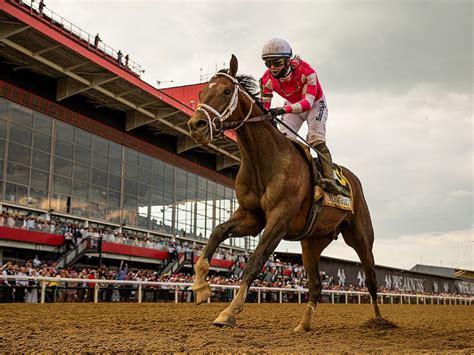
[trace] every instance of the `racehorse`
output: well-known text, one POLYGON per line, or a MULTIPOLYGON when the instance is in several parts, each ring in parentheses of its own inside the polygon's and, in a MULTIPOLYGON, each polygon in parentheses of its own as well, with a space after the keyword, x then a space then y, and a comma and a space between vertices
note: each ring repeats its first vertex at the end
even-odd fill
MULTIPOLYGON (((235 189, 239 206, 229 219, 215 228, 210 235, 208 242, 195 266, 195 279, 192 287, 197 305, 205 302, 210 296, 210 287, 206 279, 211 259, 219 244, 231 237, 255 236, 264 230, 259 242, 245 267, 240 288, 232 302, 212 323, 218 326, 235 326, 237 314, 241 312, 251 283, 261 271, 264 263, 274 251, 281 240, 296 241, 304 228, 312 205, 314 188, 311 168, 307 160, 287 137, 279 131, 265 113, 255 94, 256 84, 249 76, 236 76, 239 61, 233 54, 228 72, 220 72, 213 76, 206 87, 199 94, 200 102, 195 112, 187 122, 191 136, 198 144, 208 144, 217 135, 228 129, 235 129, 241 156, 240 168, 235 181, 235 189)), ((354 249, 359 256, 366 275, 366 284, 372 298, 376 318, 382 319, 377 300, 377 291, 374 259, 372 251, 374 234, 370 216, 359 179, 347 168, 342 169, 352 188, 353 212, 326 206, 322 208, 318 223, 311 234, 301 241, 303 262, 309 280, 309 300, 300 322, 293 332, 302 333, 310 330, 313 314, 322 292, 322 285, 319 274, 319 261, 322 252, 341 232, 346 243, 354 249)))

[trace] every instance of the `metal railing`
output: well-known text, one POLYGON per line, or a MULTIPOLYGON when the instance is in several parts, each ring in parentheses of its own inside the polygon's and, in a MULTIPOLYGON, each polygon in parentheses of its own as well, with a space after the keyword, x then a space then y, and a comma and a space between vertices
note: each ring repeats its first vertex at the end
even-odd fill
MULTIPOLYGON (((88 287, 94 291, 93 300, 94 304, 99 302, 99 292, 101 285, 129 285, 136 288, 137 295, 136 299, 138 303, 142 303, 143 297, 144 287, 164 286, 166 291, 174 291, 174 302, 179 304, 179 293, 183 291, 190 291, 191 284, 180 282, 162 282, 96 279, 86 279, 31 276, 1 275, 0 280, 23 281, 31 281, 35 280, 39 283, 41 291, 40 298, 40 303, 45 303, 46 288, 48 282, 53 282, 59 285, 62 283, 89 284, 94 284, 94 287, 88 287)), ((404 298, 408 300, 407 304, 468 305, 472 305, 474 297, 449 296, 435 295, 411 294, 385 293, 378 293, 379 303, 395 304, 398 299, 402 305, 404 298), (383 301, 388 298, 388 302, 383 301)), ((262 293, 266 292, 278 293, 278 297, 279 303, 283 303, 283 294, 288 294, 292 293, 297 295, 297 303, 302 303, 303 295, 310 291, 307 289, 301 288, 297 289, 289 288, 263 287, 250 287, 249 293, 256 292, 256 303, 262 303, 262 293)), ((361 305, 363 296, 370 299, 370 304, 372 301, 369 292, 332 290, 322 290, 323 296, 328 295, 332 304, 336 303, 337 296, 339 303, 349 304, 349 297, 357 298, 357 302, 353 302, 361 305), (341 295, 343 299, 341 303, 341 295)), ((232 290, 234 298, 240 286, 211 284, 211 290, 232 290)), ((207 303, 211 303, 211 298, 209 298, 207 303)))
POLYGON ((75 259, 84 254, 85 251, 92 249, 96 250, 96 248, 95 244, 92 239, 93 238, 87 237, 83 239, 77 247, 73 248, 65 253, 58 261, 56 265, 56 267, 61 268, 63 268, 67 266, 75 259))
POLYGON ((141 66, 132 60, 128 60, 128 62, 124 64, 125 57, 118 58, 118 51, 101 41, 101 40, 95 45, 95 36, 82 29, 46 7, 40 8, 40 0, 7 0, 10 2, 24 8, 25 10, 29 10, 31 14, 39 17, 55 26, 60 30, 89 48, 101 52, 110 60, 121 66, 125 69, 128 69, 134 73, 139 77, 144 72, 141 66))

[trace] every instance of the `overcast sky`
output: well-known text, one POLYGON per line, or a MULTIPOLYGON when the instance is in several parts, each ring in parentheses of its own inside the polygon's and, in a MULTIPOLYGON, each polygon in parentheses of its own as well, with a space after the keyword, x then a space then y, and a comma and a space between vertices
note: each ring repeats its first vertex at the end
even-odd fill
MULTIPOLYGON (((45 0, 47 7, 93 35, 99 33, 105 43, 128 54, 147 71, 142 78, 154 86, 157 79, 163 82, 162 87, 198 83, 202 74, 212 73, 227 64, 232 53, 239 58, 239 71, 259 78, 265 69, 260 57, 262 45, 272 37, 285 38, 292 46, 294 51, 316 68, 328 102, 327 140, 335 161, 351 169, 361 179, 371 213, 375 231, 374 253, 377 264, 410 269, 416 263, 473 269, 473 253, 474 235, 473 196, 473 2, 469 0, 431 1, 279 1, 210 1, 202 2, 45 0)), ((356 253, 339 238, 322 255, 357 260, 356 253)), ((280 250, 299 251, 299 243, 280 244, 280 250)))

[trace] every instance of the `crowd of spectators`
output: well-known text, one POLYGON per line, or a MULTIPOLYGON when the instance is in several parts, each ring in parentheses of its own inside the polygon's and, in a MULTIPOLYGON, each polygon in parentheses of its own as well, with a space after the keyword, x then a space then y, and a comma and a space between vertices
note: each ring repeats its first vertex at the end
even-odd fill
POLYGON ((18 228, 35 231, 39 231, 51 234, 63 234, 62 229, 66 226, 62 224, 57 229, 57 224, 55 220, 47 220, 39 216, 27 215, 20 212, 15 212, 3 211, 0 215, 0 227, 18 228))
MULTIPOLYGON (((65 239, 64 248, 63 252, 66 252, 78 246, 82 240, 88 238, 110 242, 160 250, 167 251, 172 258, 181 253, 193 251, 199 256, 204 246, 203 242, 196 241, 180 240, 177 236, 173 237, 165 237, 152 234, 123 228, 119 228, 107 226, 88 226, 78 221, 71 222, 55 216, 46 217, 42 215, 30 213, 24 213, 20 211, 3 211, 0 215, 0 227, 16 228, 47 233, 52 234, 63 235, 65 239)), ((245 255, 245 252, 223 248, 218 248, 213 257, 217 259, 236 261, 241 255, 245 255)), ((182 231, 180 234, 185 235, 182 231)))
MULTIPOLYGON (((32 260, 28 260, 24 265, 17 265, 10 262, 0 266, 0 302, 38 303, 43 284, 33 279, 25 280, 8 280, 1 276, 42 276, 56 278, 66 278, 83 279, 84 281, 65 282, 61 281, 40 281, 45 283, 45 302, 93 302, 95 285, 90 279, 141 281, 179 283, 193 283, 194 275, 182 272, 175 274, 160 274, 157 270, 143 269, 130 269, 127 264, 122 262, 119 267, 109 268, 103 266, 99 268, 57 268, 54 262, 50 264, 45 264, 36 257, 32 260)), ((300 276, 305 278, 297 278, 299 267, 295 267, 297 274, 286 275, 275 273, 273 278, 268 279, 268 271, 263 270, 252 286, 272 288, 301 289, 308 287, 304 272, 300 276)), ((138 296, 137 286, 133 284, 121 285, 104 283, 99 286, 99 301, 110 302, 125 302, 136 301, 138 296)), ((175 300, 175 287, 164 285, 146 285, 143 289, 143 301, 159 301, 170 302, 175 300)), ((242 280, 231 272, 224 275, 216 274, 209 276, 209 283, 219 285, 229 285, 238 286, 242 280)), ((351 285, 341 285, 334 282, 329 283, 323 281, 323 290, 367 292, 367 288, 351 285)), ((213 301, 230 301, 233 296, 233 290, 215 289, 212 296, 213 301)), ((261 296, 261 302, 279 302, 280 292, 262 291, 261 296)), ((192 292, 186 288, 181 288, 178 294, 181 302, 192 302, 192 292)), ((282 302, 297 302, 297 294, 292 292, 286 292, 282 296, 282 302)), ((389 290, 382 287, 378 290, 381 294, 388 293, 416 294, 412 292, 389 290)), ((328 294, 322 296, 322 302, 332 302, 328 294)), ((255 293, 250 293, 247 301, 256 301, 255 293)), ((343 302, 343 295, 339 295, 335 302, 343 302)), ((417 295, 432 296, 427 292, 418 292, 417 295)), ((329 280, 322 272, 321 279, 329 280)), ((455 296, 444 293, 437 296, 455 296)), ((302 301, 306 299, 308 293, 304 293, 302 301)), ((366 302, 370 301, 368 296, 364 296, 366 302)))
MULTIPOLYGON (((200 241, 184 240, 174 237, 164 237, 136 231, 109 227, 86 226, 78 222, 73 222, 54 217, 46 218, 41 215, 27 214, 19 212, 3 211, 0 215, 0 227, 18 228, 22 229, 63 235, 65 239, 64 252, 76 247, 85 239, 99 240, 167 251, 171 262, 181 254, 193 252, 196 257, 200 255, 204 246, 200 241)), ((57 268, 55 259, 40 261, 37 257, 20 266, 9 263, 1 266, 1 274, 6 275, 31 276, 42 276, 85 279, 96 278, 115 280, 178 282, 192 283, 193 277, 188 273, 162 274, 161 270, 129 270, 128 265, 122 265, 118 268, 57 268)), ((253 286, 300 289, 307 288, 307 276, 303 266, 295 263, 279 261, 273 254, 266 262, 258 279, 254 281, 253 286)), ((79 302, 92 300, 94 284, 86 281, 82 283, 69 283, 47 282, 46 300, 73 301, 79 302)), ((239 285, 248 256, 246 252, 219 247, 214 254, 215 259, 228 260, 232 261, 232 268, 224 275, 213 275, 210 280, 212 284, 229 285, 239 285)), ((34 280, 26 281, 22 280, 10 281, 2 280, 0 284, 0 300, 6 301, 29 302, 38 302, 38 290, 42 288, 34 280)), ((111 286, 100 288, 109 291, 100 292, 104 301, 123 301, 136 296, 135 288, 111 286)), ((342 284, 335 275, 326 275, 323 271, 320 276, 323 284, 323 289, 346 291, 367 291, 366 287, 342 284)), ((166 295, 165 300, 169 297, 166 287, 154 287, 146 290, 155 292, 153 299, 158 298, 157 294, 166 295)), ((227 292, 215 291, 216 297, 226 299, 232 296, 227 292)), ((405 291, 388 290, 381 286, 380 293, 410 293, 405 291)), ((268 293, 270 298, 276 297, 277 293, 268 293)), ((186 299, 192 296, 187 292, 186 299)), ((289 293, 283 297, 292 297, 289 293)))

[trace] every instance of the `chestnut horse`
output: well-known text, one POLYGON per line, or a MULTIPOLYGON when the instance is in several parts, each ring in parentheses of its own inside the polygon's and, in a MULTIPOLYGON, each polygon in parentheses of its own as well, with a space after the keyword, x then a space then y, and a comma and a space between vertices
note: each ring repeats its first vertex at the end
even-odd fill
MULTIPOLYGON (((265 114, 252 89, 256 88, 256 83, 250 83, 248 75, 236 77, 238 66, 237 58, 232 54, 228 73, 220 72, 213 76, 206 87, 199 94, 200 105, 188 121, 191 136, 197 143, 208 144, 215 135, 226 129, 235 129, 241 154, 240 168, 234 184, 239 206, 229 219, 215 228, 195 267, 195 279, 192 287, 198 305, 210 298, 210 288, 206 278, 211 258, 219 244, 231 237, 256 236, 263 230, 263 235, 245 267, 241 285, 237 294, 231 303, 212 323, 218 326, 235 326, 235 315, 242 311, 250 284, 260 273, 264 263, 282 240, 294 241, 304 229, 312 203, 314 191, 311 168, 306 160, 289 139, 276 128, 265 114)), ((309 281, 309 302, 300 322, 294 330, 297 334, 309 331, 314 311, 323 289, 319 275, 319 260, 322 252, 341 232, 346 243, 356 251, 362 263, 366 276, 366 283, 372 298, 376 317, 381 318, 378 302, 374 260, 372 250, 374 235, 369 211, 358 179, 349 169, 343 168, 344 175, 349 181, 353 191, 354 212, 323 206, 319 221, 311 235, 301 241, 303 262, 309 281)))

